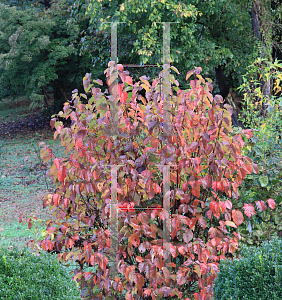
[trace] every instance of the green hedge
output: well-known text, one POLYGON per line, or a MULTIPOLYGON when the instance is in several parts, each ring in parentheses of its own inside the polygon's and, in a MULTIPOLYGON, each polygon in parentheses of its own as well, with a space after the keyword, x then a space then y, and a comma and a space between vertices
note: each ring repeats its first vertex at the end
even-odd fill
POLYGON ((261 247, 251 247, 243 246, 242 253, 241 251, 242 258, 238 259, 221 261, 220 265, 220 271, 214 285, 214 296, 215 300, 245 299, 252 300, 269 300, 282 299, 282 240, 276 237, 272 241, 262 243, 261 247))
POLYGON ((65 267, 59 264, 55 257, 44 252, 38 257, 30 252, 25 248, 22 250, 15 249, 9 250, 0 246, 0 299, 11 300, 77 300, 81 300, 80 293, 78 288, 65 267))

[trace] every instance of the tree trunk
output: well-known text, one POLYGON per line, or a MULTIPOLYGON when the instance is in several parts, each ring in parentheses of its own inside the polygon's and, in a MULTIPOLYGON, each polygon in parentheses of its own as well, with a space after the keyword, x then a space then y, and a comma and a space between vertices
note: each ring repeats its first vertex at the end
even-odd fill
POLYGON ((50 95, 44 85, 42 88, 42 89, 44 97, 44 106, 46 106, 46 108, 47 108, 53 105, 54 103, 54 98, 55 97, 51 96, 50 95))
MULTIPOLYGON (((272 39, 271 16, 271 11, 270 13, 271 5, 271 0, 264 0, 262 3, 262 0, 252 0, 252 8, 250 13, 252 20, 252 27, 255 40, 260 43, 261 47, 261 52, 260 50, 259 56, 263 59, 267 59, 268 61, 272 61, 272 39)), ((266 82, 261 82, 261 87, 263 95, 270 96, 271 94, 271 83, 270 79, 266 82)))

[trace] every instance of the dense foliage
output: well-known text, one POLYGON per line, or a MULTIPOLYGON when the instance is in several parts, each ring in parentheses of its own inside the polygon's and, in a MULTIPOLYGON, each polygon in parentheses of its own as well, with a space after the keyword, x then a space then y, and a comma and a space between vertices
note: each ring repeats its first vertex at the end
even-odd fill
POLYGON ((221 261, 220 267, 220 271, 215 282, 214 291, 215 300, 228 300, 232 299, 241 300, 255 300, 259 299, 263 300, 274 299, 278 300, 282 298, 282 288, 281 284, 282 278, 282 243, 281 239, 275 238, 268 242, 263 242, 260 247, 248 247, 244 245, 242 249, 242 257, 239 259, 221 261))
POLYGON ((243 115, 244 113, 244 125, 255 129, 253 137, 248 142, 244 149, 244 154, 252 158, 259 168, 258 174, 247 175, 245 181, 239 189, 240 191, 239 203, 243 206, 243 202, 252 203, 260 209, 260 212, 245 222, 245 227, 240 231, 243 243, 259 245, 263 240, 269 240, 274 233, 281 235, 282 231, 282 212, 281 208, 282 198, 281 179, 282 175, 281 170, 281 135, 282 127, 281 114, 282 102, 281 93, 282 65, 277 62, 273 63, 258 59, 249 67, 248 72, 244 77, 244 84, 240 87, 245 93, 243 115), (269 77, 273 83, 274 90, 271 96, 263 94, 261 87, 263 81, 269 77), (274 211, 266 208, 266 204, 261 200, 268 197, 273 198, 277 205, 274 211))
MULTIPOLYGON (((255 45, 252 30, 249 12, 250 8, 249 4, 242 5, 233 1, 222 0, 218 1, 206 1, 192 0, 181 2, 173 0, 153 1, 145 1, 141 3, 135 0, 123 1, 83 1, 77 0, 70 11, 72 15, 78 19, 85 15, 91 19, 82 44, 81 53, 88 53, 93 58, 95 67, 99 67, 110 60, 109 46, 111 39, 111 31, 109 22, 124 22, 117 25, 118 35, 118 62, 122 64, 162 64, 163 32, 163 26, 160 22, 172 22, 170 26, 170 51, 172 64, 177 67, 181 74, 185 74, 186 69, 193 69, 195 65, 202 65, 203 73, 209 75, 215 82, 216 72, 222 85, 227 85, 237 87, 240 81, 240 75, 244 74, 246 68, 251 61, 255 45), (226 82, 225 74, 228 82, 226 82)), ((145 72, 150 77, 157 76, 160 70, 156 68, 147 68, 145 72)), ((136 68, 133 73, 141 76, 144 71, 140 68, 136 68)), ((179 81, 181 88, 185 86, 184 75, 179 81)), ((217 84, 215 93, 219 93, 219 88, 217 84)))
MULTIPOLYGON (((150 84, 144 75, 135 84, 122 65, 115 66, 109 63, 109 68, 105 71, 111 95, 102 92, 91 84, 90 73, 84 77, 84 90, 92 95, 85 105, 87 95, 74 93, 72 102, 66 104, 57 117, 71 119, 73 125, 64 128, 63 123, 55 118, 51 120, 51 125, 56 127, 55 137, 60 136, 66 154, 66 158, 55 158, 51 148, 44 146, 41 153, 44 163, 51 161, 49 174, 56 186, 56 193, 44 196, 44 207, 50 206, 53 211, 54 220, 48 219, 46 235, 39 242, 39 246, 47 251, 55 250, 62 253, 57 256, 62 261, 75 260, 81 266, 74 271, 74 278, 79 284, 85 299, 102 299, 103 295, 111 299, 126 293, 126 299, 134 299, 143 295, 158 299, 169 296, 189 299, 193 295, 198 299, 208 299, 212 291, 212 285, 217 273, 219 260, 232 255, 238 247, 240 236, 235 229, 244 222, 243 212, 249 217, 257 212, 251 203, 239 208, 233 200, 239 197, 238 189, 247 174, 257 173, 258 169, 251 159, 240 154, 245 141, 252 136, 252 130, 245 130, 240 134, 232 135, 231 120, 232 107, 226 104, 222 107, 222 96, 212 97, 212 84, 200 75, 201 67, 188 72, 186 78, 195 77, 190 82, 191 88, 184 91, 178 88, 178 82, 172 74, 164 76, 164 72, 150 84), (117 186, 118 214, 118 249, 112 249, 112 243, 116 237, 109 232, 111 199, 111 170, 105 166, 119 165, 117 186), (165 165, 170 165, 171 240, 162 247, 164 212, 159 208, 164 208, 163 198, 164 180, 162 173, 165 165), (163 117, 162 85, 167 86, 171 111, 169 122, 171 134, 167 135, 163 128, 163 117), (116 250, 119 276, 113 277, 109 273, 109 255, 116 250), (163 253, 165 249, 172 255, 172 263, 168 266, 162 266, 163 253), (120 81, 116 87, 110 78, 117 73, 120 81), (146 98, 138 95, 139 88, 146 88, 146 98), (83 272, 84 265, 93 267, 93 271, 83 272), (116 121, 112 116, 114 106, 118 117, 116 121), (168 78, 175 86, 168 88, 168 78), (92 288, 99 285, 98 291, 92 288)), ((276 203, 269 198, 266 203, 273 209, 276 203)))
POLYGON ((71 279, 66 269, 56 261, 56 258, 49 255, 49 254, 42 252, 39 257, 33 254, 25 248, 22 250, 18 250, 15 246, 12 250, 0 247, 0 299, 5 300, 25 299, 36 300, 40 299, 45 300, 53 299, 60 300, 80 300, 79 291, 75 284, 71 279))
POLYGON ((0 93, 0 99, 7 96, 17 97, 23 95, 32 101, 32 106, 50 105, 54 101, 58 108, 58 103, 65 101, 71 97, 72 85, 78 85, 78 81, 88 70, 91 66, 91 60, 86 56, 82 57, 78 55, 78 45, 80 41, 81 31, 83 27, 87 26, 84 20, 78 23, 66 13, 71 1, 61 0, 55 2, 52 6, 44 8, 38 3, 28 4, 24 1, 23 5, 12 3, 13 7, 5 4, 0 4, 0 82, 1 86, 0 93))

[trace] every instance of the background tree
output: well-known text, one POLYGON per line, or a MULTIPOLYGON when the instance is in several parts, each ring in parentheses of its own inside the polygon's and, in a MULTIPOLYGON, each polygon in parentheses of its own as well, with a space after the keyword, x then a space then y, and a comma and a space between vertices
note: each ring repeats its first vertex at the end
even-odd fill
POLYGON ((0 98, 7 96, 14 96, 23 95, 32 100, 32 106, 42 105, 42 101, 46 106, 53 98, 56 106, 70 98, 73 86, 78 84, 79 79, 91 66, 91 59, 86 56, 79 56, 78 49, 82 29, 88 26, 86 21, 77 22, 67 14, 67 10, 73 1, 60 0, 58 1, 45 1, 37 2, 33 1, 25 2, 21 1, 15 2, 8 1, 0 6, 1 29, 0 42, 0 82, 2 86, 0 94, 0 98))
MULTIPOLYGON (((118 25, 118 58, 120 63, 136 64, 145 63, 154 64, 158 63, 162 64, 162 26, 159 22, 179 22, 171 25, 171 61, 179 70, 184 75, 184 70, 191 69, 196 65, 202 65, 204 73, 217 82, 214 93, 219 93, 226 99, 231 87, 237 88, 241 82, 239 77, 244 73, 252 58, 254 51, 254 38, 252 33, 251 20, 248 8, 244 5, 231 1, 214 1, 216 2, 194 0, 182 2, 172 0, 168 1, 146 1, 141 3, 135 0, 123 1, 95 1, 89 0, 87 5, 78 0, 70 11, 79 19, 82 15, 81 8, 87 6, 85 10, 87 16, 90 16, 90 26, 83 44, 83 50, 97 58, 97 46, 99 42, 99 55, 102 60, 110 60, 110 24, 101 22, 119 21, 124 23, 118 25), (100 40, 92 37, 102 35, 109 42, 100 44, 100 40)), ((160 69, 149 69, 145 72, 151 76, 156 75, 160 69)), ((136 68, 132 74, 138 75, 142 73, 142 68, 136 68)), ((181 88, 185 83, 184 78, 178 78, 181 88)), ((102 61, 95 60, 95 66, 99 65, 102 61)))

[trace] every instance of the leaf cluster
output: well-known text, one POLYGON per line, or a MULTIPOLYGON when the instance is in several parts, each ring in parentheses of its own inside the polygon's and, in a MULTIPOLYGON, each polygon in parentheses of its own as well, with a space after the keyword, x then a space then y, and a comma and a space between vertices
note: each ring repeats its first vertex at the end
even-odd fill
MULTIPOLYGON (((40 152, 44 164, 50 164, 49 175, 56 187, 54 194, 48 194, 43 199, 43 206, 52 210, 54 219, 46 221, 46 235, 36 244, 46 251, 57 251, 60 262, 76 261, 79 267, 74 270, 74 280, 79 283, 82 295, 85 299, 102 298, 112 299, 124 293, 127 299, 136 299, 149 296, 156 300, 165 297, 188 299, 193 295, 197 299, 208 299, 212 292, 212 285, 217 274, 219 261, 233 255, 238 246, 240 235, 235 229, 244 222, 244 212, 248 217, 256 212, 252 204, 242 207, 235 206, 239 195, 238 189, 247 175, 258 172, 258 166, 241 152, 246 140, 252 137, 252 131, 248 129, 232 135, 231 119, 232 107, 224 103, 221 96, 212 96, 213 87, 209 79, 205 80, 200 74, 202 68, 197 68, 187 73, 186 80, 190 79, 190 88, 181 90, 175 76, 164 71, 151 84, 144 75, 135 84, 122 65, 110 62, 106 74, 108 89, 103 93, 94 84, 103 84, 101 80, 91 80, 91 74, 87 73, 83 79, 85 94, 78 95, 78 91, 74 89, 72 101, 65 103, 63 110, 51 120, 51 126, 57 128, 53 138, 60 137, 61 143, 65 148, 65 158, 55 156, 51 148, 44 144, 40 152), (65 127, 58 117, 72 120, 72 127, 65 127), (166 238, 166 224, 170 220, 171 224, 170 237, 166 238), (163 261, 166 252, 171 259, 166 265, 163 261), (138 94, 139 89, 146 89, 145 97, 138 94), (84 266, 93 267, 92 271, 84 272, 84 266), (165 175, 166 166, 170 167, 169 176, 165 175), (116 266, 116 273, 109 272, 116 266), (166 199, 170 200, 169 206, 166 199)), ((274 209, 275 202, 269 199, 267 204, 274 209)))

